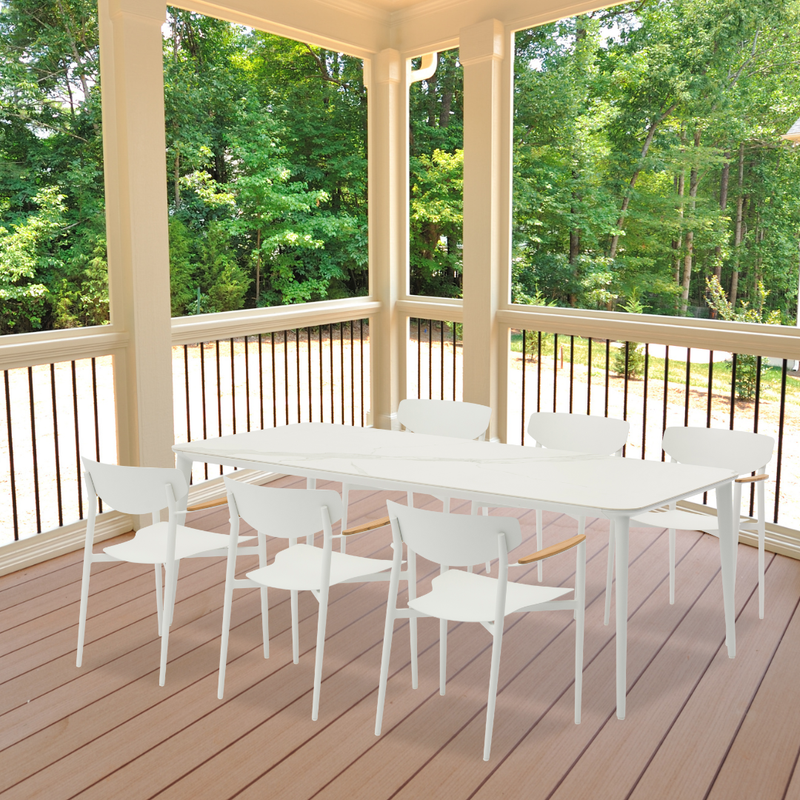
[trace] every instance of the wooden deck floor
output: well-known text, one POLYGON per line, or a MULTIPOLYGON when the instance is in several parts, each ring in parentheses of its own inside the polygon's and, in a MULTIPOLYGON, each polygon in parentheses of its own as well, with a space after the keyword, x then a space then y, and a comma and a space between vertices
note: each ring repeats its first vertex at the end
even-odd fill
MULTIPOLYGON (((692 533, 679 534, 676 605, 668 605, 666 533, 640 530, 631 535, 628 719, 617 721, 614 711, 614 636, 602 623, 608 527, 596 520, 589 528, 583 722, 572 723, 574 627, 569 615, 550 611, 507 620, 491 762, 481 761, 490 638, 479 626, 450 624, 447 696, 438 696, 438 626, 434 621, 420 622, 420 687, 411 690, 406 632, 398 622, 382 737, 373 734, 386 584, 343 585, 332 591, 319 722, 310 719, 316 611, 314 598, 301 596, 301 661, 292 665, 287 597, 271 593, 271 658, 262 659, 257 593, 243 590, 235 595, 225 700, 217 700, 216 691, 224 568, 218 559, 191 559, 182 566, 166 687, 157 687, 158 645, 151 569, 135 565, 98 565, 93 573, 84 667, 75 668, 81 553, 74 553, 0 579, 0 793, 4 798, 231 798, 511 798, 608 799, 709 798, 715 800, 800 798, 800 680, 800 562, 767 555, 767 615, 757 620, 756 550, 740 546, 736 595, 738 657, 729 661, 724 646, 718 543, 710 537, 692 533)), ((350 552, 388 557, 388 534, 380 531, 352 541, 350 552)), ((573 557, 548 560, 545 581, 573 585, 573 557)), ((357 518, 378 516, 389 493, 363 493, 354 506, 357 518)), ((227 508, 195 515, 193 525, 226 531, 227 508)), ((569 536, 575 523, 553 514, 548 519, 548 543, 569 536)), ((533 515, 520 513, 525 535, 532 535, 533 515)))

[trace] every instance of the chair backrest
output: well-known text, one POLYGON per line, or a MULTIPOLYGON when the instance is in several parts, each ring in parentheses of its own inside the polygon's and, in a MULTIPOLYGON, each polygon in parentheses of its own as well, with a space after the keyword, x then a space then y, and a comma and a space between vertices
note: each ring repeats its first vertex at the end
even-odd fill
POLYGON ((479 404, 457 401, 426 399, 404 399, 399 405, 396 418, 408 430, 415 433, 436 435, 466 439, 483 439, 491 418, 491 408, 479 404))
POLYGON ((741 475, 764 468, 772 458, 775 442, 772 436, 744 431, 695 427, 670 427, 665 430, 662 442, 662 447, 666 454, 679 463, 730 469, 741 475))
POLYGON ((519 521, 512 517, 448 514, 423 510, 387 501, 390 518, 396 519, 401 539, 412 551, 431 561, 448 566, 469 566, 498 558, 498 534, 505 534, 506 551, 510 551, 521 543, 521 531, 519 521))
POLYGON ((188 494, 188 485, 182 472, 174 468, 133 467, 102 463, 83 457, 82 462, 97 495, 110 506, 120 512, 128 514, 155 514, 169 505, 165 487, 170 484, 176 501, 179 501, 188 494))
POLYGON ((625 445, 631 424, 621 419, 578 414, 547 412, 538 412, 531 415, 528 425, 528 433, 539 446, 596 455, 611 455, 619 451, 625 445))
POLYGON ((272 488, 242 483, 225 477, 225 483, 232 515, 236 513, 260 533, 279 538, 299 538, 315 534, 323 529, 322 509, 327 508, 330 524, 338 521, 342 515, 342 502, 338 493, 331 490, 315 490, 272 488))

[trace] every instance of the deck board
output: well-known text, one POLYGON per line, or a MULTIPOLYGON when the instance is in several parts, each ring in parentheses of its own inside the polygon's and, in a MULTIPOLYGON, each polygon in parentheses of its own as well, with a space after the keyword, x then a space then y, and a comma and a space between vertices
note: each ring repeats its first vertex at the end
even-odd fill
MULTIPOLYGON (((373 734, 386 595, 385 583, 339 586, 331 593, 319 722, 310 719, 316 613, 316 601, 301 594, 301 661, 292 665, 288 597, 270 594, 270 659, 263 659, 258 592, 246 589, 235 594, 224 701, 216 698, 224 568, 222 559, 193 559, 182 564, 165 688, 157 685, 159 643, 155 623, 152 568, 101 563, 93 570, 84 667, 74 667, 82 555, 75 552, 0 579, 0 791, 4 798, 213 797, 336 798, 502 797, 551 798, 642 798, 800 798, 798 684, 794 678, 800 649, 800 563, 781 556, 767 556, 767 618, 757 620, 755 550, 740 545, 736 593, 738 656, 730 661, 725 648, 717 541, 693 532, 678 536, 677 604, 668 605, 666 535, 656 529, 634 531, 630 545, 628 719, 619 722, 614 715, 614 634, 602 624, 608 523, 596 519, 588 526, 587 607, 583 719, 577 727, 572 720, 574 623, 563 611, 523 615, 507 620, 491 761, 481 761, 491 638, 472 625, 450 623, 447 696, 438 695, 438 625, 420 621, 420 687, 411 690, 406 621, 396 623, 383 735, 373 734)), ((353 495, 351 525, 382 515, 386 498, 399 499, 403 493, 365 492, 353 495)), ((348 552, 379 557, 390 556, 386 530, 348 539, 348 552)), ((575 559, 567 556, 547 561, 544 582, 572 586, 575 559)), ((573 534, 576 523, 561 515, 545 514, 548 544, 573 534)), ((190 524, 226 532, 226 507, 190 514, 190 524)), ((520 516, 525 540, 516 555, 533 550, 533 513, 506 509, 492 512, 520 516)), ((421 589, 436 573, 420 560, 421 589)), ((517 573, 524 580, 536 581, 534 567, 517 573)), ((240 559, 240 574, 256 562, 251 556, 240 559)), ((437 501, 419 495, 417 500, 438 509, 437 501)), ((296 478, 281 485, 302 486, 296 478)))

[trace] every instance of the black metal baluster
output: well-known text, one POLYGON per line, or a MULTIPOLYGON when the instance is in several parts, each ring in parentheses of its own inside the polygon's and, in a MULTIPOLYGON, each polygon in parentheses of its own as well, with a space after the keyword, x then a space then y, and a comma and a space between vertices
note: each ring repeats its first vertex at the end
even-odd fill
POLYGON ((329 351, 330 373, 330 393, 331 423, 335 423, 335 413, 334 382, 334 347, 333 330, 332 323, 328 325, 329 331, 329 351))
POLYGON ((189 375, 188 344, 183 346, 184 350, 185 386, 186 414, 186 418, 187 442, 192 442, 190 420, 190 400, 189 375))
POLYGON ((364 392, 364 334, 363 330, 364 324, 364 319, 362 318, 359 323, 360 333, 360 398, 361 420, 361 426, 363 427, 365 423, 364 392))
MULTIPOLYGON (((761 389, 762 357, 758 355, 757 359, 756 386, 756 395, 754 409, 754 432, 758 433, 761 389)), ((750 492, 749 515, 753 517, 755 502, 755 482, 750 485, 750 492)))
POLYGON ((270 332, 271 342, 271 366, 272 388, 273 421, 273 427, 277 427, 277 399, 276 376, 275 338, 275 332, 270 332))
POLYGON ((730 406, 729 417, 730 415, 729 426, 730 430, 734 430, 735 400, 736 379, 737 367, 737 353, 732 353, 731 378, 730 401, 730 406))
POLYGON ((645 460, 646 446, 647 418, 647 403, 648 393, 649 371, 649 343, 645 343, 645 350, 644 372, 643 379, 644 383, 643 388, 643 409, 642 432, 642 453, 641 458, 645 460))
POLYGON ((289 408, 290 404, 289 393, 289 378, 288 355, 288 330, 283 330, 283 337, 284 361, 284 389, 285 411, 285 424, 289 425, 289 408))
POLYGON ((554 366, 553 377, 553 412, 557 412, 557 384, 558 362, 558 333, 553 334, 553 354, 554 358, 553 362, 554 366))
POLYGON ((38 471, 37 442, 35 418, 33 379, 33 368, 29 365, 28 370, 29 402, 30 412, 31 436, 33 466, 34 496, 36 519, 37 533, 42 532, 41 519, 39 478, 38 471))
MULTIPOLYGON (((215 340, 216 382, 216 390, 218 414, 218 435, 223 436, 222 426, 221 373, 220 344, 220 340, 215 340)), ((220 474, 222 474, 222 467, 220 464, 220 474)))
POLYGON ((574 372, 574 335, 570 335, 570 349, 569 392, 569 413, 572 413, 573 409, 574 372))
POLYGON ((421 382, 421 343, 422 327, 422 323, 421 319, 418 319, 417 327, 418 329, 418 397, 423 398, 421 382))
POLYGON ((295 335, 296 361, 297 387, 297 419, 298 423, 301 422, 301 374, 300 355, 300 328, 295 328, 295 335))
POLYGON ((714 351, 710 349, 709 354, 708 374, 707 397, 707 410, 706 427, 710 429, 711 425, 712 404, 713 396, 713 371, 714 363, 713 359, 714 355, 714 351))
POLYGON ((320 411, 320 421, 324 423, 324 396, 323 398, 324 382, 323 355, 323 347, 322 343, 323 333, 323 327, 321 324, 318 328, 318 344, 319 366, 319 389, 320 411))
MULTIPOLYGON (((6 400, 7 428, 7 433, 9 449, 9 466, 10 470, 9 477, 12 505, 12 509, 14 541, 19 541, 19 526, 16 485, 16 473, 14 461, 14 455, 10 392, 10 387, 8 370, 3 370, 6 400)), ((78 473, 80 476, 80 459, 78 455, 78 473)), ((76 441, 76 453, 78 452, 77 443, 76 441)), ((81 498, 79 489, 79 503, 81 498)), ((74 371, 74 360, 73 363, 72 361, 74 371)))
POLYGON ((452 335, 453 361, 453 400, 456 401, 456 392, 457 360, 456 355, 457 325, 456 321, 451 323, 452 329, 452 335))
POLYGON ((444 325, 445 325, 444 321, 440 321, 440 380, 441 378, 440 398, 444 400, 444 325))
POLYGON ((432 400, 432 346, 433 322, 432 319, 428 321, 428 355, 429 389, 428 398, 432 400))
POLYGON ((231 337, 229 342, 230 350, 231 383, 232 393, 231 398, 232 424, 233 434, 237 433, 236 397, 235 370, 235 347, 233 337, 231 337))
MULTIPOLYGON (((203 434, 204 439, 208 438, 207 431, 207 414, 206 391, 205 368, 205 351, 204 342, 200 342, 200 365, 201 369, 202 399, 203 434)), ((207 462, 204 465, 204 476, 206 480, 209 478, 209 466, 207 462)))
MULTIPOLYGON (((623 420, 627 420, 628 391, 629 375, 628 377, 629 369, 630 342, 626 341, 625 344, 624 372, 623 385, 624 390, 623 395, 623 420)), ((624 457, 627 451, 627 444, 624 444, 622 452, 624 457)))
POLYGON ((689 423, 690 384, 691 364, 691 348, 687 348, 686 359, 685 399, 684 426, 687 427, 689 423))
POLYGON ((246 426, 248 433, 251 429, 251 414, 250 391, 249 351, 249 340, 247 335, 245 335, 244 340, 245 377, 246 409, 246 426))
POLYGON ((526 331, 522 329, 522 394, 521 403, 522 407, 521 412, 521 437, 520 444, 524 446, 526 409, 526 331))
MULTIPOLYGON (((83 477, 80 448, 79 429, 78 398, 76 368, 76 363, 73 359, 71 363, 72 389, 73 405, 75 440, 76 467, 78 496, 79 518, 83 520, 83 495, 82 491, 83 477)), ((11 443, 9 431, 9 442, 11 443)), ((10 419, 10 409, 9 411, 9 421, 10 419)))
POLYGON ((604 412, 604 416, 608 418, 609 412, 609 396, 610 374, 610 349, 611 345, 610 340, 606 339, 606 346, 605 371, 605 391, 604 412))
POLYGON ((56 475, 56 486, 58 509, 59 528, 63 526, 62 479, 60 465, 60 445, 58 429, 58 418, 57 409, 55 364, 51 362, 50 367, 51 389, 51 395, 53 422, 54 438, 54 451, 56 475))
POLYGON ((782 469, 783 440, 785 421, 786 393, 787 384, 788 360, 783 358, 782 368, 778 437, 774 508, 773 523, 777 524, 779 519, 779 506, 782 469))
POLYGON ((308 372, 308 397, 309 421, 313 423, 313 404, 312 400, 313 396, 312 379, 312 339, 311 326, 306 328, 307 332, 307 350, 308 372))
MULTIPOLYGON (((663 403, 662 414, 662 438, 667 426, 668 404, 668 397, 669 391, 668 387, 669 367, 669 344, 665 348, 664 373, 663 403)), ((661 455, 661 461, 666 461, 666 456, 662 448, 661 455)))
POLYGON ((258 364, 259 386, 260 421, 260 426, 263 431, 264 428, 264 397, 263 374, 263 337, 262 333, 258 333, 258 364))
POLYGON ((587 380, 587 409, 586 414, 591 415, 591 389, 592 367, 592 339, 590 335, 587 340, 588 344, 587 380))
MULTIPOLYGON (((91 358, 92 378, 92 390, 93 402, 94 424, 96 461, 101 461, 100 454, 99 419, 98 411, 97 390, 96 363, 96 357, 91 358)), ((98 499, 98 507, 101 514, 103 511, 103 504, 102 500, 98 499)))
POLYGON ((345 368, 344 345, 343 324, 340 320, 339 327, 340 351, 340 390, 341 412, 341 424, 345 425, 345 368))
POLYGON ((542 356, 542 332, 538 330, 537 335, 537 410, 537 414, 541 409, 541 378, 542 356))
POLYGON ((350 320, 348 324, 350 333, 350 342, 351 390, 351 425, 355 427, 355 390, 354 347, 354 324, 355 320, 350 320))

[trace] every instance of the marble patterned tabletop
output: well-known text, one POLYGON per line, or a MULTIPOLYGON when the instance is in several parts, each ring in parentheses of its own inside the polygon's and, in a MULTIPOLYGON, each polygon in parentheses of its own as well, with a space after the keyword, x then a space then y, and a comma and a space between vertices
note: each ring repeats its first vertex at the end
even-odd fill
POLYGON ((626 458, 593 456, 559 450, 463 440, 402 432, 319 423, 301 423, 265 430, 248 432, 173 446, 175 451, 185 459, 263 469, 268 468, 296 475, 340 480, 383 488, 401 488, 424 492, 432 488, 470 499, 527 506, 545 506, 558 510, 579 509, 609 516, 627 516, 704 491, 734 477, 729 470, 626 458))

